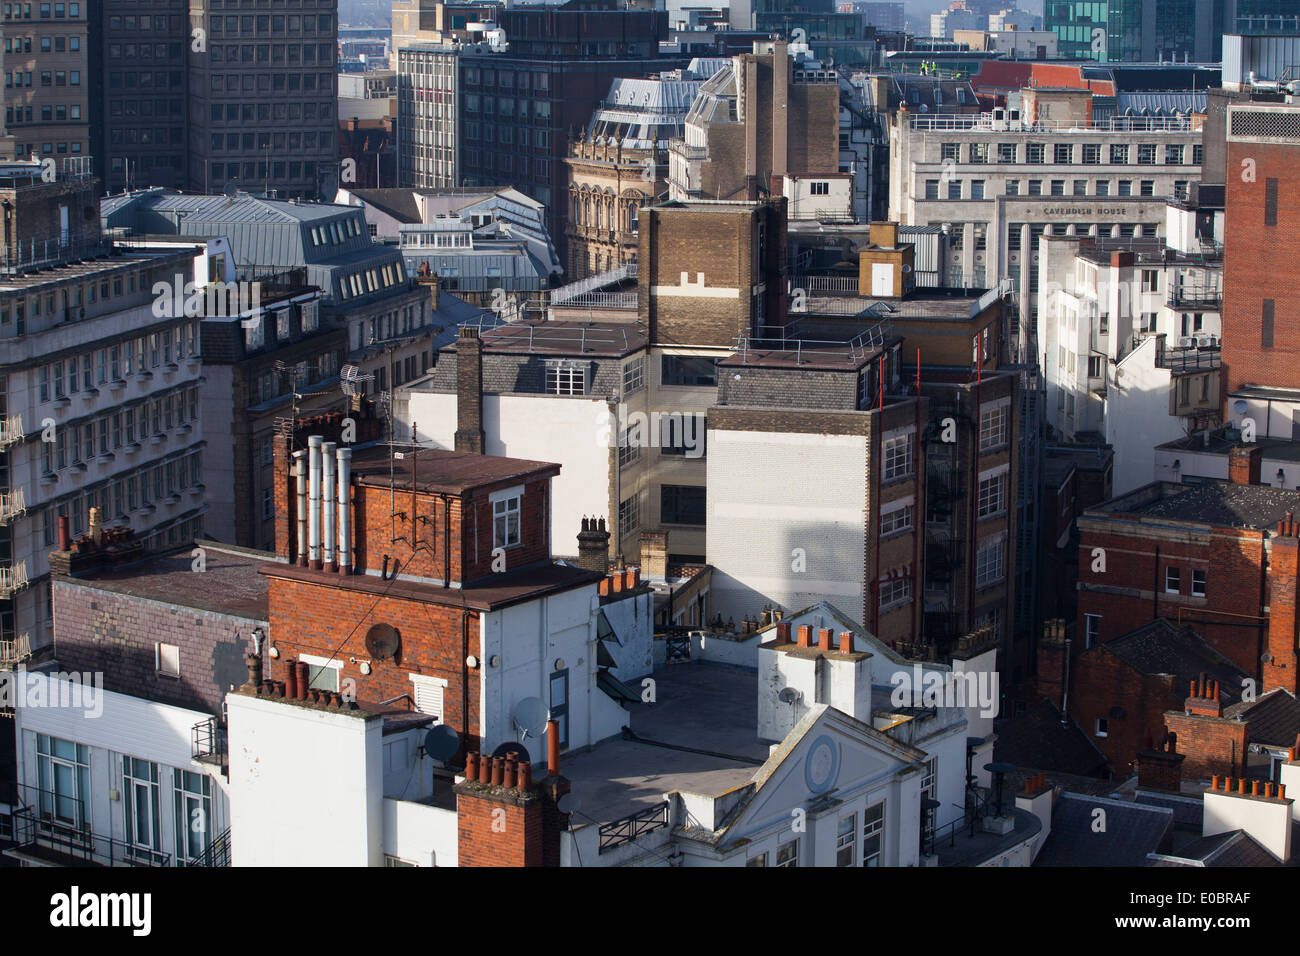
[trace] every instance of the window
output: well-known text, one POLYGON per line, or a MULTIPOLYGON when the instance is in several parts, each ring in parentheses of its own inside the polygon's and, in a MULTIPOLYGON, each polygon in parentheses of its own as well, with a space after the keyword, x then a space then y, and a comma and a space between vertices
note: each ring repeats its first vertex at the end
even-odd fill
POLYGON ((912 593, 912 582, 910 576, 888 580, 882 580, 878 582, 878 609, 883 612, 911 603, 912 593))
POLYGON ((1122 180, 1118 180, 1118 190, 1117 195, 1122 196, 1132 196, 1132 180, 1120 179, 1122 180))
POLYGON ((930 179, 925 181, 924 188, 924 198, 928 200, 937 200, 939 197, 939 180, 935 179, 930 179))
POLYGON ((1123 165, 1128 163, 1128 154, 1129 148, 1127 144, 1111 144, 1109 149, 1110 157, 1110 163, 1113 165, 1123 165))
POLYGON ((1033 196, 1042 196, 1042 180, 1028 180, 1028 195, 1033 196))
POLYGON ((309 666, 309 679, 308 688, 336 692, 340 690, 340 674, 343 666, 341 661, 301 654, 297 658, 309 666))
POLYGON ((913 472, 913 465, 912 434, 889 439, 883 442, 883 459, 884 463, 883 478, 886 482, 905 478, 911 476, 913 472))
POLYGON ((1154 195, 1154 180, 1141 180, 1139 183, 1139 195, 1149 197, 1154 195))
POLYGON ((1026 147, 1026 163, 1031 164, 1041 164, 1044 162, 1045 148, 1045 144, 1039 143, 1028 143, 1026 147))
POLYGON ((558 724, 560 749, 568 749, 568 735, 567 706, 569 686, 569 673, 568 668, 551 672, 549 679, 549 710, 550 718, 558 724))
POLYGON ((976 587, 982 587, 992 585, 1002 580, 1004 576, 1003 560, 1004 540, 999 536, 980 546, 977 551, 976 570, 976 587))
POLYGON ((810 183, 810 195, 829 195, 829 182, 825 181, 815 181, 810 183))
POLYGON ((678 355, 664 355, 662 359, 661 372, 661 383, 666 386, 715 387, 717 380, 716 358, 678 355))
POLYGON ((857 834, 857 814, 851 814, 846 817, 840 818, 837 825, 836 850, 836 867, 850 867, 855 865, 857 834))
POLYGON ((546 367, 546 390, 547 394, 566 395, 585 395, 585 367, 579 364, 567 363, 548 363, 546 367))
POLYGON ((862 866, 867 867, 880 867, 883 847, 883 833, 885 804, 881 802, 866 809, 863 820, 863 829, 862 866))
POLYGON ((174 768, 173 772, 176 849, 178 861, 193 862, 200 858, 208 848, 210 841, 210 822, 212 814, 211 797, 211 779, 206 775, 174 768))
POLYGON ((941 161, 960 162, 960 143, 941 143, 941 161))
POLYGON ((706 488, 701 486, 661 485, 661 522, 667 524, 704 525, 706 521, 706 488))
POLYGON ((1054 196, 1061 196, 1065 195, 1065 180, 1050 180, 1050 194, 1054 196))
POLYGON ((997 147, 997 163, 1016 163, 1016 143, 999 143, 997 147))
POLYGON ((1264 224, 1268 226, 1277 226, 1277 218, 1278 180, 1274 178, 1266 178, 1264 224))
POLYGON ((88 747, 83 745, 45 735, 37 734, 37 759, 39 808, 42 818, 64 824, 80 831, 90 824, 85 804, 90 794, 88 747))
POLYGON ((1138 158, 1137 161, 1139 165, 1154 165, 1156 161, 1156 144, 1139 144, 1137 154, 1138 158))
POLYGON ((161 852, 159 792, 157 764, 127 756, 123 756, 123 804, 127 841, 132 847, 161 852))
POLYGON ((971 180, 971 199, 985 199, 985 180, 971 180))
POLYGON ((1202 165, 1203 161, 1203 145, 1199 144, 1194 144, 1192 147, 1192 164, 1198 166, 1202 165))
POLYGON ((776 863, 776 867, 797 867, 799 854, 799 837, 793 840, 779 845, 777 850, 776 863))
POLYGON ((1272 349, 1274 342, 1274 320, 1275 300, 1266 299, 1262 301, 1261 320, 1261 347, 1272 349))
POLYGON ((1181 577, 1180 568, 1172 566, 1167 566, 1165 574, 1165 592, 1171 594, 1177 594, 1181 593, 1181 577))
POLYGON ((766 851, 756 856, 749 858, 746 864, 747 867, 766 867, 768 855, 766 851))
POLYGON ((1020 181, 1016 179, 1007 179, 1005 186, 1005 193, 1008 195, 1019 195, 1020 191, 1020 181))
POLYGON ((174 644, 159 642, 155 642, 155 670, 159 675, 171 677, 179 677, 180 665, 179 646, 174 644))
POLYGON ((1085 614, 1085 650, 1093 647, 1098 643, 1102 616, 1097 614, 1085 614))
POLYGON ((696 458, 703 457, 705 448, 706 424, 704 415, 700 413, 665 413, 660 416, 660 446, 661 454, 696 458))
POLYGON ((1073 180, 1072 188, 1074 196, 1083 196, 1087 195, 1087 180, 1073 180))
POLYGON ((520 543, 520 509, 521 495, 517 494, 510 497, 505 497, 493 502, 493 548, 511 547, 520 543))
POLYGON ((1072 158, 1073 148, 1072 144, 1058 144, 1054 144, 1054 163, 1058 165, 1067 165, 1072 163, 1072 158))
POLYGON ((969 149, 969 162, 973 164, 986 164, 988 161, 988 143, 971 143, 969 149))
POLYGON ((618 516, 620 538, 626 539, 640 528, 639 514, 639 496, 633 495, 632 497, 620 502, 618 516))
POLYGON ((1101 144, 1084 144, 1082 148, 1082 164, 1095 165, 1100 164, 1101 160, 1101 144))
POLYGON ((955 200, 962 198, 962 181, 958 178, 953 178, 948 182, 947 193, 947 198, 955 200))
POLYGON ((1104 718, 1097 718, 1095 722, 1095 736, 1103 738, 1108 736, 1108 721, 1104 718))
POLYGON ((1184 146, 1175 144, 1169 144, 1165 146, 1165 165, 1181 165, 1183 162, 1183 156, 1184 146))
POLYGON ((884 506, 893 510, 882 510, 880 534, 884 537, 905 532, 912 529, 914 518, 914 506, 909 503, 900 507, 884 506))
MULTIPOLYGON (((1108 196, 1110 193, 1110 184, 1109 180, 1098 180, 1096 184, 1096 196, 1108 196)), ((1105 234, 1109 235, 1109 226, 1104 226, 1105 234)))
POLYGON ((1192 596, 1204 597, 1206 593, 1206 572, 1203 570, 1194 570, 1191 571, 1191 590, 1190 592, 1192 596))
POLYGON ((1006 509, 1005 493, 1006 473, 1001 473, 980 480, 978 488, 978 516, 982 518, 989 517, 1000 513, 1006 509))
POLYGON ((623 392, 624 396, 632 394, 644 387, 644 358, 639 357, 628 362, 623 368, 623 392))
POLYGON ((1007 438, 1010 404, 1006 403, 993 407, 986 407, 981 413, 980 438, 980 451, 984 452, 1006 444, 1007 438))

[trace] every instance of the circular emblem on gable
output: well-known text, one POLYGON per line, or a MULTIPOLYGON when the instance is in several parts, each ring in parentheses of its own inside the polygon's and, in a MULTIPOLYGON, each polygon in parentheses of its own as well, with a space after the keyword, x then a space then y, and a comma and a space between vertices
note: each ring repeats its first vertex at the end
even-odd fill
POLYGON ((839 748, 829 735, 822 735, 813 742, 805 763, 805 777, 808 788, 814 793, 821 794, 833 788, 838 778, 840 757, 839 748))

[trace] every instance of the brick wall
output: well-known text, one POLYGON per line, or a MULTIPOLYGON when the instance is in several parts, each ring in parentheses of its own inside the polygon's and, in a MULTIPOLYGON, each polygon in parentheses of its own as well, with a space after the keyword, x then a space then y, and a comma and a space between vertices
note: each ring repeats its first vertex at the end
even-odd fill
POLYGON ((269 592, 270 635, 280 653, 279 660, 267 660, 268 679, 286 680, 286 663, 297 659, 300 652, 341 662, 340 681, 354 680, 358 700, 383 701, 413 693, 412 674, 446 679, 443 722, 462 733, 471 750, 478 748, 480 679, 478 672, 464 668, 463 614, 469 614, 470 653, 478 653, 479 615, 456 608, 398 597, 376 597, 342 585, 348 578, 339 578, 339 586, 330 586, 327 574, 323 583, 295 581, 272 577, 269 592), (363 640, 370 626, 384 622, 397 629, 402 643, 396 659, 373 660, 363 640), (371 673, 363 676, 358 665, 362 660, 370 662, 371 673), (467 694, 467 707, 461 700, 467 694))
POLYGON ((1294 294, 1294 283, 1289 270, 1277 268, 1279 263, 1295 262, 1300 255, 1300 164, 1300 150, 1294 145, 1229 142, 1225 197, 1224 274, 1222 373, 1228 392, 1246 384, 1300 389, 1300 300, 1294 294), (1274 301, 1273 342, 1271 349, 1262 346, 1262 313, 1264 300, 1274 301), (1269 178, 1277 180, 1277 225, 1265 225, 1265 202, 1269 178), (1244 181, 1243 161, 1253 163, 1253 181, 1244 181))
POLYGON ((216 714, 230 685, 242 685, 247 679, 246 655, 253 650, 251 635, 254 628, 267 626, 266 622, 163 603, 90 587, 76 581, 52 580, 55 619, 57 623, 57 656, 61 670, 102 672, 105 689, 216 714), (180 678, 164 677, 156 672, 155 642, 176 644, 180 652, 180 678))
POLYGON ((509 791, 484 789, 466 784, 456 786, 458 834, 458 866, 463 867, 518 867, 543 865, 543 825, 541 800, 533 794, 513 794, 509 791))
POLYGON ((1133 770, 1132 766, 1152 729, 1164 726, 1164 714, 1172 708, 1182 707, 1182 691, 1175 688, 1172 675, 1142 675, 1107 650, 1104 645, 1079 654, 1072 664, 1069 712, 1102 753, 1107 757, 1117 777, 1124 778, 1133 770), (1098 737, 1096 721, 1100 718, 1107 721, 1107 737, 1098 737), (1123 708, 1122 717, 1111 714, 1114 707, 1123 708))
POLYGON ((1099 639, 1103 643, 1122 636, 1160 616, 1190 624, 1203 638, 1247 673, 1258 676, 1264 624, 1260 619, 1264 533, 1245 529, 1216 528, 1209 532, 1163 533, 1139 521, 1094 521, 1080 518, 1079 579, 1077 628, 1080 635, 1086 633, 1086 615, 1101 615, 1099 639), (1165 592, 1165 570, 1170 566, 1180 568, 1180 595, 1165 592), (1206 572, 1206 596, 1194 597, 1190 592, 1192 570, 1206 572), (1104 549, 1105 572, 1094 570, 1094 548, 1104 549))
POLYGON ((1194 780, 1208 779, 1214 775, 1244 776, 1246 772, 1246 753, 1249 741, 1248 724, 1231 719, 1186 713, 1180 710, 1165 714, 1165 726, 1177 735, 1178 747, 1186 756, 1183 771, 1184 779, 1194 780))

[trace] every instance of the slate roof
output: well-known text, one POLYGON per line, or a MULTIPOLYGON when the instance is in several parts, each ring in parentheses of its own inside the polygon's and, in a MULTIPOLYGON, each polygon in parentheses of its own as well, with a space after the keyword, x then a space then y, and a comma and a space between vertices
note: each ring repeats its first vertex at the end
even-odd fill
POLYGON ((1115 499, 1097 509, 1110 513, 1122 513, 1142 517, 1173 519, 1203 525, 1270 530, 1290 511, 1300 512, 1300 491, 1275 488, 1270 486, 1226 483, 1181 484, 1162 482, 1146 486, 1128 495, 1115 499))
POLYGON ((1178 629, 1166 619, 1161 618, 1101 646, 1140 673, 1146 675, 1169 674, 1174 676, 1174 692, 1185 696, 1191 681, 1204 673, 1210 678, 1219 681, 1221 697, 1225 704, 1239 700, 1243 679, 1249 676, 1216 650, 1188 626, 1178 629))
POLYGON ((1200 797, 1138 791, 1134 797, 1135 802, 1143 805, 1166 808, 1173 812, 1175 825, 1194 829, 1199 832, 1203 827, 1204 807, 1204 799, 1200 797))
POLYGON ((1147 863, 1149 867, 1238 867, 1281 866, 1279 860, 1242 830, 1235 830, 1208 837, 1204 837, 1185 847, 1176 854, 1150 854, 1147 863))
POLYGON ((1224 715, 1249 722, 1249 735, 1251 743, 1288 747, 1295 745, 1300 734, 1300 702, 1286 690, 1280 688, 1269 692, 1250 702, 1240 702, 1224 709, 1224 715))
POLYGON ((1052 701, 1041 698, 1019 716, 1007 719, 995 727, 997 738, 994 744, 994 760, 1035 771, 1059 772, 1091 777, 1105 775, 1107 760, 1088 736, 1072 719, 1063 725, 1060 711, 1052 701))
POLYGON ((1173 811, 1113 799, 1065 793, 1055 802, 1050 831, 1033 865, 1037 867, 1127 867, 1146 866, 1148 853, 1157 852, 1171 835, 1174 821, 1173 811), (1094 830, 1097 809, 1105 810, 1105 828, 1100 833, 1094 830))

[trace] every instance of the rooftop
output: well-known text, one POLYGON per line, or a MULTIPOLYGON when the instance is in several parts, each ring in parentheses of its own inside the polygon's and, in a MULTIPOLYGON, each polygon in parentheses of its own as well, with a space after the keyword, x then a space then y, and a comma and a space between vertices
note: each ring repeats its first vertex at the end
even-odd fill
POLYGON ((656 701, 653 705, 636 702, 628 703, 630 735, 596 744, 590 751, 562 758, 560 770, 582 797, 581 814, 598 823, 606 823, 660 803, 668 792, 679 789, 714 794, 748 783, 769 755, 769 746, 757 738, 756 671, 702 662, 662 669, 654 673, 656 701))
POLYGON ((268 580, 257 571, 263 565, 277 560, 274 554, 231 546, 212 541, 200 540, 194 543, 204 551, 203 572, 195 572, 193 547, 188 545, 178 551, 151 556, 133 564, 76 578, 54 575, 60 579, 82 586, 209 612, 224 614, 265 622, 269 620, 268 601, 268 580))
POLYGON ((1169 482, 1155 482, 1088 510, 1084 516, 1129 515, 1134 517, 1176 520, 1198 525, 1263 530, 1271 530, 1290 512, 1300 512, 1300 491, 1275 488, 1269 486, 1215 482, 1184 484, 1169 482))
POLYGON ((1139 673, 1147 675, 1172 675, 1174 679, 1173 692, 1180 695, 1187 693, 1190 682, 1205 674, 1211 679, 1219 682, 1221 698, 1225 705, 1240 699, 1244 679, 1249 676, 1216 650, 1188 626, 1178 628, 1163 617, 1100 646, 1122 660, 1139 673))
POLYGON ((1287 690, 1280 688, 1264 694, 1252 701, 1243 701, 1224 709, 1225 716, 1249 722, 1249 735, 1252 743, 1287 748, 1296 744, 1300 736, 1300 702, 1287 690))
POLYGON ((173 252, 129 252, 117 249, 110 254, 106 247, 100 255, 88 254, 87 258, 21 274, 5 275, 0 278, 0 292, 29 289, 59 282, 82 280, 88 276, 136 267, 146 263, 191 262, 194 254, 190 249, 183 249, 173 252))
POLYGON ((352 472, 358 483, 363 485, 422 491, 427 493, 463 495, 471 490, 514 480, 532 480, 559 475, 560 464, 438 449, 421 449, 396 452, 390 456, 390 448, 387 444, 354 449, 352 472))
POLYGON ((1062 793, 1053 807, 1051 830, 1034 862, 1034 867, 1054 867, 1058 866, 1133 867, 1145 865, 1147 854, 1158 851, 1171 838, 1174 819, 1172 810, 1102 797, 1062 793), (1099 808, 1106 810, 1106 828, 1099 832, 1094 828, 1095 812, 1099 808))
POLYGON ((1105 756, 1096 748, 1091 739, 1073 720, 1064 717, 1053 702, 1044 698, 1039 700, 1018 716, 1004 720, 997 725, 993 756, 996 761, 1011 763, 1021 768, 1090 777, 1104 774, 1107 763, 1105 756))

